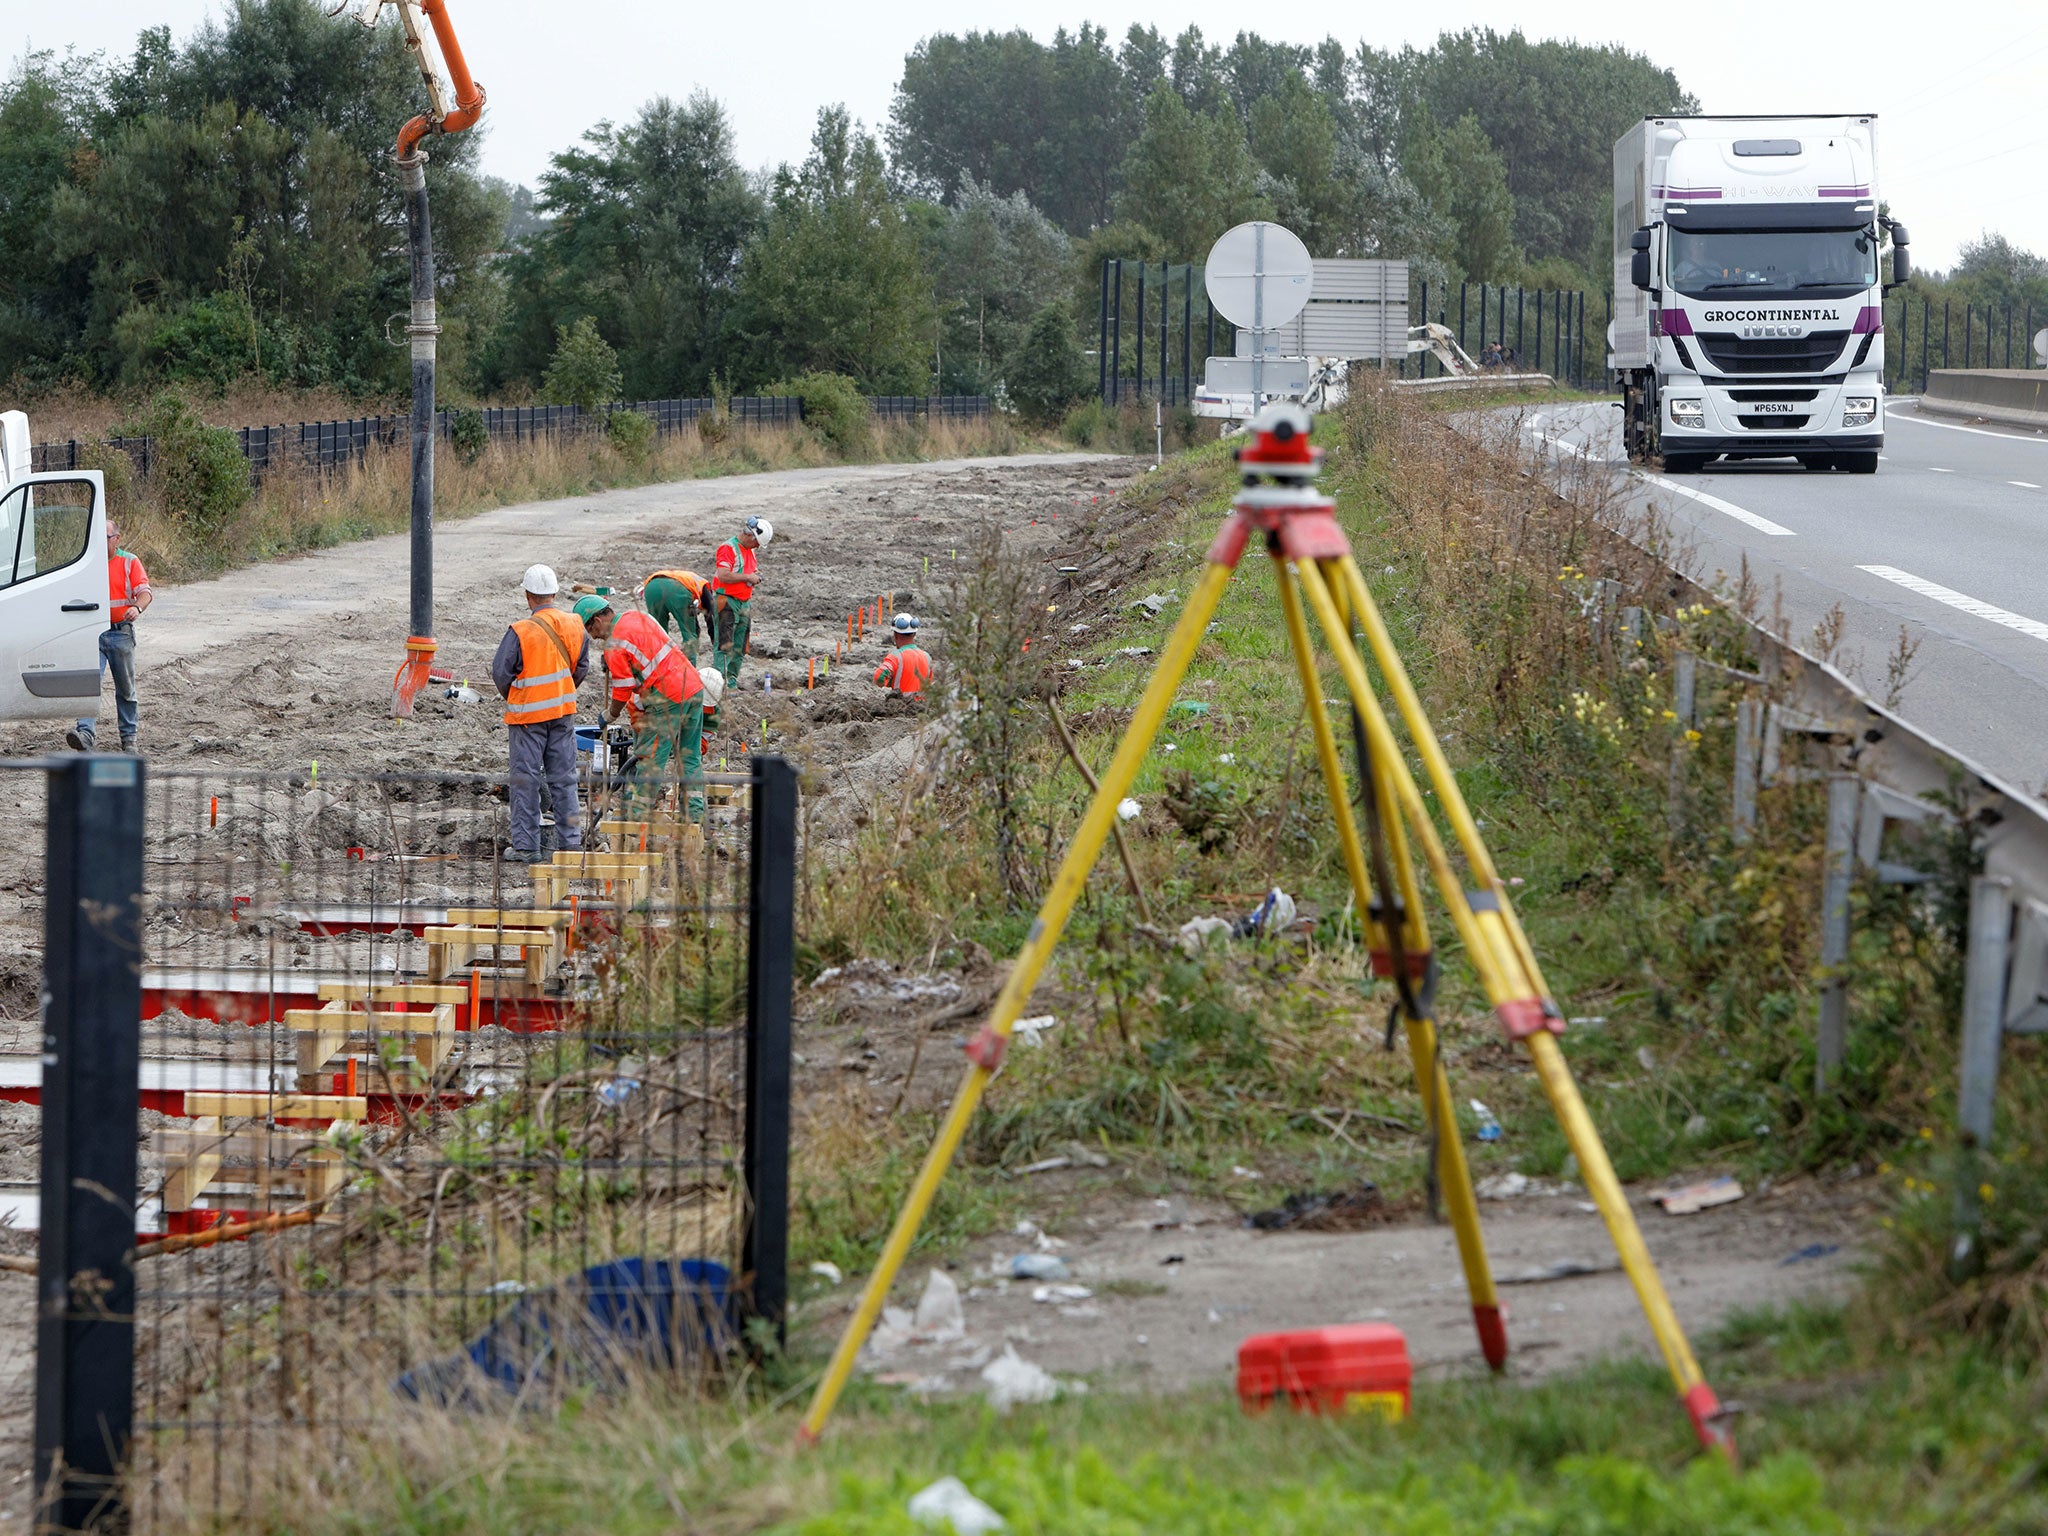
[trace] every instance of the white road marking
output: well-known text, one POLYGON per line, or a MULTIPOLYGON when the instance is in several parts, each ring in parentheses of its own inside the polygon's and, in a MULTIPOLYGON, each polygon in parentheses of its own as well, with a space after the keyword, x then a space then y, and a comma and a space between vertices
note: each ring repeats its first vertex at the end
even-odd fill
POLYGON ((2048 624, 2003 609, 1887 565, 1859 565, 1858 569, 1969 614, 2012 629, 2041 641, 2048 642, 2048 624))
POLYGON ((1899 422, 2029 443, 2048 444, 2048 436, 2029 435, 1995 431, 1953 423, 1932 420, 1920 415, 1908 413, 1896 413, 1887 411, 1886 423, 1899 422))
POLYGON ((1636 472, 1643 481, 1656 485, 1698 502, 1709 509, 1723 513, 1767 535, 1786 537, 1796 536, 1795 531, 1717 497, 1698 491, 1665 477, 1643 472, 1636 472))
POLYGON ((1947 474, 1954 473, 1952 469, 1930 466, 1927 471, 1933 473, 1947 474))
POLYGON ((2032 489, 2041 489, 2042 487, 2035 483, 2017 480, 2013 480, 2006 482, 2010 485, 2021 488, 2032 489))

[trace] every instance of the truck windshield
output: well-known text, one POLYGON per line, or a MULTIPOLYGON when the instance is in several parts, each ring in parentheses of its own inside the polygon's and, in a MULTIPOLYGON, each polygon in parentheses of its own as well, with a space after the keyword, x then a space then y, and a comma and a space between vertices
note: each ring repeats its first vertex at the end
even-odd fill
POLYGON ((1842 297, 1873 286, 1877 280, 1877 250, 1872 231, 1866 230, 1669 231, 1669 263, 1672 286, 1689 297, 1711 297, 1739 293, 1748 297, 1842 297))

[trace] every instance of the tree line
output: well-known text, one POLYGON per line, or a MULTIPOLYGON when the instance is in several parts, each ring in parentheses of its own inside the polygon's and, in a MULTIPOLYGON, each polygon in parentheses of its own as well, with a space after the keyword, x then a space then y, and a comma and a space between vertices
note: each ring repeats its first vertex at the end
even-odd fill
MULTIPOLYGON (((709 95, 651 101, 628 121, 597 123, 527 190, 481 176, 478 132, 430 144, 447 400, 547 393, 563 346, 601 340, 624 395, 641 398, 757 390, 815 373, 843 374, 871 393, 1001 393, 1050 414, 1081 391, 1102 258, 1197 261, 1223 228, 1259 215, 1289 223, 1319 255, 1407 256, 1433 284, 1467 279, 1601 290, 1609 284, 1610 145, 1641 114, 1698 110, 1670 70, 1629 51, 1478 30, 1446 35, 1427 50, 1277 44, 1246 31, 1228 45, 1133 26, 1119 43, 1087 24, 1042 42, 1021 31, 933 35, 908 55, 888 123, 872 131, 834 105, 821 111, 804 161, 761 174, 742 166, 724 108, 709 95)), ((242 377, 376 394, 403 392, 406 362, 384 327, 407 303, 401 203, 389 149, 396 126, 418 108, 418 80, 393 25, 370 30, 331 20, 315 0, 240 0, 179 45, 166 27, 145 30, 127 59, 29 54, 0 87, 0 374, 21 394, 66 378, 117 391, 178 379, 222 386, 242 377)), ((2026 252, 1987 263, 2023 284, 2026 252)))

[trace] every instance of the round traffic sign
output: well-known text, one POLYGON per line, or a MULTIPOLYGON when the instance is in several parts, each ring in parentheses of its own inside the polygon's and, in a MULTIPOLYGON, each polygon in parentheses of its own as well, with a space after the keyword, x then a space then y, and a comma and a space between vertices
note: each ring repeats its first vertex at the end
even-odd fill
POLYGON ((1306 246, 1293 232, 1271 221, 1252 221, 1232 228, 1214 244, 1208 256, 1204 287, 1217 310, 1234 324, 1247 329, 1270 331, 1286 325, 1299 315, 1312 295, 1313 263, 1306 246))

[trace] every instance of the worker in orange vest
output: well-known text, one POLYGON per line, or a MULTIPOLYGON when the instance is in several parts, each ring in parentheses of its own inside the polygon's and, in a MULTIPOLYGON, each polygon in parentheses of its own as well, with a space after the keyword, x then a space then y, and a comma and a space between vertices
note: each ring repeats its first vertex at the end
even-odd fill
POLYGON ((704 808, 701 754, 704 684, 695 667, 670 640, 667 631, 649 614, 636 610, 618 614, 603 598, 586 597, 577 604, 577 613, 593 635, 605 644, 605 667, 610 683, 606 712, 607 721, 631 709, 636 729, 635 749, 643 782, 650 776, 658 784, 676 758, 687 792, 690 819, 701 820, 704 808))
POLYGON ((748 516, 739 535, 719 546, 715 555, 711 598, 714 641, 714 659, 729 688, 737 683, 751 629, 751 603, 759 578, 756 551, 772 542, 773 526, 766 518, 748 516))
POLYGON ((659 571, 650 575, 643 584, 642 599, 648 612, 665 630, 673 623, 680 639, 680 648, 687 659, 695 664, 698 638, 709 633, 708 607, 710 582, 693 571, 678 569, 659 571))
POLYGON ((509 736, 511 842, 502 855, 510 863, 533 863, 540 858, 539 785, 547 784, 559 845, 567 851, 581 848, 581 816, 577 795, 577 758, 574 728, 577 687, 588 672, 590 657, 585 627, 577 616, 554 606, 560 582, 547 565, 533 565, 521 580, 529 615, 510 624, 492 662, 493 682, 506 702, 503 716, 509 736))
POLYGON ((913 697, 919 695, 932 676, 932 661, 928 653, 915 644, 920 622, 910 613, 898 613, 892 620, 894 649, 887 653, 872 675, 872 681, 900 696, 913 697))
MULTIPOLYGON (((118 530, 110 518, 106 525, 110 604, 109 627, 99 637, 100 675, 113 671, 121 752, 135 752, 139 715, 134 676, 135 634, 134 621, 152 602, 153 594, 148 575, 139 557, 118 547, 118 530)), ((77 751, 92 752, 96 745, 96 718, 83 718, 66 735, 67 744, 77 751)))

